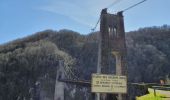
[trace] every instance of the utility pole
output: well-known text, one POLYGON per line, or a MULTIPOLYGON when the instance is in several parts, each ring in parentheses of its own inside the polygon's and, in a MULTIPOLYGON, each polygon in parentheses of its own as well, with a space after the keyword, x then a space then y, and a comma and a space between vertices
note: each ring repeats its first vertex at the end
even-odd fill
MULTIPOLYGON (((100 21, 100 32, 98 36, 99 43, 98 46, 99 47, 98 54, 98 61, 97 72, 99 73, 106 74, 110 74, 109 71, 109 57, 112 53, 116 60, 116 75, 127 75, 126 63, 125 58, 126 53, 125 36, 124 25, 124 21, 123 17, 122 12, 118 12, 117 14, 111 14, 107 13, 107 9, 103 9, 101 12, 100 21)), ((100 97, 100 99, 98 98, 97 100, 111 100, 110 96, 107 94, 101 94, 100 97)), ((126 100, 126 95, 118 94, 117 99, 118 100, 126 100)))

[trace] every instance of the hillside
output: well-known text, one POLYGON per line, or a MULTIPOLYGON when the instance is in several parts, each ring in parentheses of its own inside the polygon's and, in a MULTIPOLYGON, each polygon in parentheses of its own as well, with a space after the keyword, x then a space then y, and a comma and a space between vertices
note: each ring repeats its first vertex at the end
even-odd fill
MULTIPOLYGON (((30 99, 30 89, 34 89, 37 82, 41 82, 40 89, 40 94, 42 94, 46 97, 52 100, 54 92, 54 88, 56 72, 59 60, 64 60, 65 64, 65 67, 71 69, 76 77, 78 77, 81 79, 90 80, 91 74, 96 72, 97 60, 97 53, 98 49, 97 42, 97 33, 92 33, 88 35, 82 35, 76 32, 69 30, 59 30, 61 31, 46 30, 21 39, 15 40, 6 44, 0 45, 0 100, 22 100, 23 98, 30 99)), ((149 27, 140 29, 136 31, 129 32, 126 34, 127 54, 127 64, 128 68, 129 82, 159 82, 159 78, 164 78, 170 74, 169 69, 170 71, 170 26, 165 26, 158 27, 149 27)), ((83 100, 84 96, 83 90, 81 88, 77 87, 76 93, 75 97, 69 98, 69 100, 76 100, 73 98, 78 98, 78 100, 83 100)), ((75 80, 75 77, 68 71, 68 76, 75 80)), ((34 98, 37 95, 33 94, 34 98)), ((132 95, 139 95, 134 93, 132 95)), ((44 98, 40 100, 45 100, 44 98)), ((88 98, 88 96, 85 97, 88 98)))

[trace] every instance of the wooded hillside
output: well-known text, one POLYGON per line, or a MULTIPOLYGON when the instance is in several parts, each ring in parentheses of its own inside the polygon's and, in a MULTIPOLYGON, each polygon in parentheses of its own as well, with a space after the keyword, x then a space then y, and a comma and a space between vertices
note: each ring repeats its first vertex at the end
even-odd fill
MULTIPOLYGON (((82 35, 76 32, 69 30, 61 30, 59 31, 48 30, 39 32, 27 37, 20 39, 1 45, 0 46, 0 100, 23 100, 24 97, 27 100, 33 95, 34 99, 38 98, 35 93, 35 89, 36 85, 41 83, 39 93, 51 100, 53 100, 55 80, 56 78, 56 71, 58 67, 58 60, 64 60, 64 65, 66 69, 70 69, 74 72, 74 76, 68 71, 67 71, 69 78, 75 79, 75 76, 81 79, 86 80, 90 80, 91 74, 96 72, 97 62, 98 45, 97 36, 97 32, 86 35, 82 35)), ((159 78, 164 78, 169 75, 170 77, 170 30, 170 26, 165 25, 160 27, 149 27, 126 33, 127 55, 127 64, 128 68, 129 82, 152 82, 150 83, 159 82, 159 78)), ((74 94, 79 93, 79 95, 75 95, 68 100, 76 100, 73 98, 80 98, 78 100, 83 100, 84 97, 82 96, 81 92, 77 92, 74 94)), ((84 90, 78 89, 76 91, 82 91, 84 90)), ((40 100, 45 100, 44 98, 40 100)), ((67 95, 71 95, 71 93, 67 95)))

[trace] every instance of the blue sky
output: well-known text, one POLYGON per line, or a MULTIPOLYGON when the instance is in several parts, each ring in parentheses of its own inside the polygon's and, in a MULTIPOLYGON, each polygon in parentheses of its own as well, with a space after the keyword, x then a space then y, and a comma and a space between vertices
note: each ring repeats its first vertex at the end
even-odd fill
MULTIPOLYGON (((58 30, 63 29, 69 29, 78 32, 82 34, 87 34, 91 32, 90 28, 93 28, 99 18, 101 9, 107 7, 112 3, 117 0, 0 0, 0 44, 2 44, 15 39, 24 37, 32 34, 36 32, 41 31, 48 29, 58 30)), ((129 31, 136 30, 141 27, 154 26, 160 26, 164 24, 170 25, 170 12, 169 14, 170 6, 170 0, 148 0, 140 5, 136 7, 125 12, 124 11, 125 27, 126 32, 129 31)), ((110 13, 114 13, 121 10, 126 8, 142 0, 120 0, 120 2, 108 9, 110 13)), ((99 28, 96 29, 99 30, 99 28)))

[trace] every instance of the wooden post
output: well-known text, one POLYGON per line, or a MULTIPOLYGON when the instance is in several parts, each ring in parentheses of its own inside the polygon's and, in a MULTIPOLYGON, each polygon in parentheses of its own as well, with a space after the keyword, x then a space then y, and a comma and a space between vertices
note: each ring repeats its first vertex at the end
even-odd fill
POLYGON ((55 88, 54 100, 64 100, 64 83, 57 80, 60 79, 65 79, 64 68, 64 63, 61 59, 59 62, 59 67, 57 71, 56 79, 55 88))
POLYGON ((154 88, 154 95, 156 98, 156 88, 154 88))

